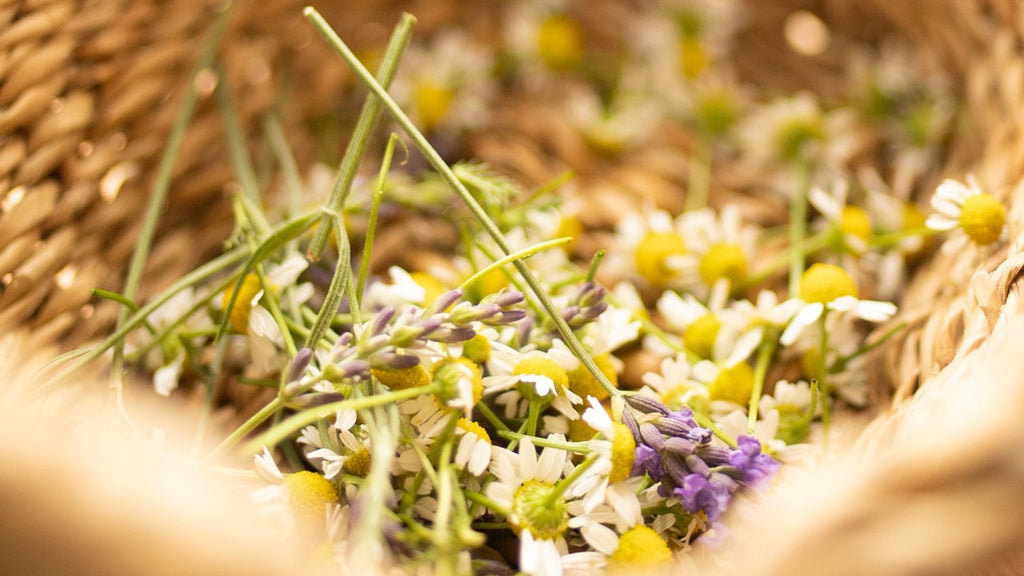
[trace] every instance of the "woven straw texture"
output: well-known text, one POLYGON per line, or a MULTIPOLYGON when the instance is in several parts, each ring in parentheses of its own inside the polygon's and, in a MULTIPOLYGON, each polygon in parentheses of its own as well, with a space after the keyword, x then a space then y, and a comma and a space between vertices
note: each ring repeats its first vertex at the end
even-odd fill
MULTIPOLYGON (((739 556, 736 574, 1012 574, 1024 532, 1024 394, 1022 291, 1018 278, 1024 265, 1024 9, 1011 0, 792 1, 750 2, 754 14, 737 43, 737 67, 746 80, 760 85, 828 93, 843 73, 839 64, 846 41, 877 41, 892 33, 911 40, 920 53, 945 66, 965 99, 969 125, 951 142, 944 174, 958 177, 969 171, 1009 207, 1009 241, 994 248, 939 251, 919 268, 903 297, 900 319, 909 325, 878 354, 876 392, 890 404, 861 436, 856 453, 826 478, 829 488, 797 503, 781 498, 759 516, 775 524, 751 526, 753 552, 739 556), (812 60, 785 50, 781 22, 796 8, 815 11, 833 30, 830 52, 812 60)), ((109 330, 118 308, 91 300, 91 288, 119 289, 138 231, 139 219, 190 70, 217 5, 203 0, 0 1, 0 329, 25 328, 35 343, 81 344, 109 330)), ((243 2, 234 11, 221 49, 226 81, 237 95, 243 124, 255 133, 262 113, 279 102, 294 152, 304 165, 316 158, 316 143, 302 135, 329 110, 355 110, 364 92, 302 18, 299 0, 243 2), (276 92, 284 80, 289 94, 276 92)), ((569 166, 578 174, 574 187, 586 191, 588 228, 608 226, 611 216, 648 198, 669 209, 680 209, 688 142, 672 133, 613 163, 592 155, 576 133, 545 107, 508 98, 497 109, 494 129, 473 139, 468 152, 528 185, 544 182, 569 166)), ((144 293, 166 284, 214 253, 231 229, 227 187, 232 176, 218 112, 208 95, 202 99, 174 169, 170 200, 145 277, 144 293)), ((317 7, 355 48, 382 45, 400 10, 416 13, 418 34, 455 17, 485 36, 496 3, 423 2, 336 2, 317 7)), ((765 223, 780 223, 782 208, 724 194, 712 200, 744 203, 744 216, 765 223)), ((593 9, 592 34, 600 35, 628 1, 593 9)), ((387 230, 378 243, 388 246, 387 230)))

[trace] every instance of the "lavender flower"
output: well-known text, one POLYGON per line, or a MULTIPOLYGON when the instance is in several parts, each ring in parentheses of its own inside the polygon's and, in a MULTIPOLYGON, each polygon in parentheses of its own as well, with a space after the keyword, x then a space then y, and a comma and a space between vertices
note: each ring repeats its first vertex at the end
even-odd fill
POLYGON ((762 453, 761 443, 756 438, 749 436, 739 436, 737 440, 737 448, 730 453, 728 457, 729 464, 737 468, 742 473, 741 482, 746 485, 755 488, 763 486, 780 468, 780 463, 770 456, 762 453))

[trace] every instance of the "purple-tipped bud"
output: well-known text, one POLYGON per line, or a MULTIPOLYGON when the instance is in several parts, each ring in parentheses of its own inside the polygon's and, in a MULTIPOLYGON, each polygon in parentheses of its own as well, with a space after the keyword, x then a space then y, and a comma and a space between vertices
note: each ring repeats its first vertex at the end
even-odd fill
POLYGON ((622 411, 621 417, 621 421, 630 431, 634 439, 634 442, 638 445, 642 443, 642 439, 638 424, 631 411, 627 409, 622 411))
POLYGON ((446 310, 461 298, 464 293, 458 289, 454 289, 446 292, 437 297, 427 310, 428 314, 434 314, 442 312, 446 310))
POLYGON ((515 310, 504 310, 490 318, 484 320, 485 324, 493 326, 511 324, 517 322, 526 318, 526 311, 514 309, 515 310))
POLYGON ((685 457, 685 462, 687 468, 693 473, 705 477, 710 476, 711 472, 710 468, 707 463, 695 454, 685 457))
POLYGON ((659 481, 663 478, 662 460, 660 455, 650 447, 642 444, 636 445, 634 463, 629 476, 638 476, 646 473, 655 481, 659 481))
POLYGON ((711 446, 704 446, 698 449, 698 454, 709 466, 714 467, 721 466, 729 463, 731 450, 726 448, 711 446))
POLYGON ((450 343, 455 342, 463 342, 472 339, 476 334, 475 330, 468 326, 462 327, 453 327, 443 326, 434 331, 430 334, 429 339, 436 342, 450 343))
POLYGON ((313 393, 300 395, 292 399, 291 403, 303 408, 311 408, 346 400, 346 396, 342 394, 330 392, 324 393, 313 393))
POLYGON ((647 421, 639 425, 639 433, 644 443, 660 453, 664 450, 664 439, 660 431, 647 421))
POLYGON ((368 333, 372 335, 378 335, 384 332, 388 324, 394 316, 396 311, 393 306, 388 305, 381 309, 373 319, 368 327, 368 333))
POLYGON ((313 350, 308 347, 303 347, 297 351, 296 355, 292 359, 289 365, 286 381, 286 383, 296 382, 300 380, 305 373, 313 358, 313 350))
POLYGON ((663 415, 667 415, 671 412, 666 405, 658 399, 650 395, 636 393, 638 394, 631 394, 625 397, 627 404, 641 412, 646 413, 659 413, 663 415))
POLYGON ((390 343, 397 348, 407 348, 412 346, 417 340, 427 337, 441 326, 442 320, 436 317, 424 319, 414 324, 401 326, 397 327, 392 331, 390 343))
POLYGON ((672 437, 688 437, 688 433, 692 429, 684 423, 668 417, 655 419, 652 423, 657 429, 667 436, 672 437))
POLYGON ((386 368, 399 370, 411 368, 419 364, 420 360, 417 356, 403 355, 391 352, 375 354, 371 359, 370 364, 372 368, 386 368))
POLYGON ((690 473, 684 464, 681 458, 675 455, 667 454, 662 457, 662 465, 667 475, 671 478, 672 484, 677 486, 682 485, 685 479, 690 473))
POLYGON ((484 298, 482 302, 494 304, 502 308, 506 308, 520 303, 526 300, 522 292, 512 290, 490 295, 484 298))
POLYGON ((490 304, 483 303, 473 306, 459 306, 453 309, 447 318, 451 323, 458 324, 467 324, 474 321, 479 321, 497 314, 501 312, 501 308, 495 304, 490 304))
POLYGON ((677 437, 670 437, 665 439, 664 445, 667 452, 683 456, 687 456, 694 453, 697 447, 695 443, 685 438, 676 436, 677 437))
POLYGON ((534 326, 533 318, 527 317, 523 321, 518 323, 515 334, 515 341, 519 347, 525 346, 530 340, 530 336, 534 326))
POLYGON ((561 314, 566 322, 571 324, 574 319, 580 314, 580 307, 576 305, 569 305, 561 310, 561 314))
POLYGON ((608 290, 592 281, 590 281, 581 286, 577 300, 582 307, 589 307, 601 302, 607 294, 608 290))
POLYGON ((601 302, 594 305, 583 308, 578 320, 579 321, 591 322, 595 320, 608 309, 608 304, 604 302, 601 302))

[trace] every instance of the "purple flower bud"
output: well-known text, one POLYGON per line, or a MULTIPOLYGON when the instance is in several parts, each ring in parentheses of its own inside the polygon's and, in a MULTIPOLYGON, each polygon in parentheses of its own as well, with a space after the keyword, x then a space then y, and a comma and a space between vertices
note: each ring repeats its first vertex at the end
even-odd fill
POLYGON ((515 334, 516 344, 520 347, 524 346, 529 342, 531 333, 533 329, 534 323, 532 318, 526 317, 524 321, 520 322, 516 328, 515 334))
POLYGON ((634 439, 634 442, 638 445, 642 443, 642 437, 641 437, 638 424, 630 410, 622 410, 621 421, 630 431, 634 439))
POLYGON ((711 446, 704 446, 698 449, 699 456, 711 467, 720 466, 729 463, 732 450, 726 448, 711 446))
POLYGON ((427 310, 429 314, 434 314, 442 312, 446 310, 462 297, 463 293, 460 289, 453 289, 438 296, 430 305, 427 310))
POLYGON ((694 453, 696 446, 692 441, 682 437, 667 437, 664 442, 665 450, 670 453, 682 456, 687 456, 694 453))
POLYGON ((658 452, 662 452, 664 449, 664 438, 658 429, 648 422, 644 422, 638 427, 642 442, 658 452))
POLYGON ((488 319, 484 319, 483 322, 488 325, 504 325, 514 323, 526 318, 526 311, 514 309, 516 310, 504 310, 488 319))
POLYGON ((434 331, 430 334, 429 339, 436 342, 443 342, 447 343, 456 342, 462 342, 472 339, 476 334, 475 330, 468 326, 462 327, 453 327, 443 326, 434 331))
POLYGON ((490 295, 482 300, 486 302, 494 304, 502 308, 506 308, 523 302, 525 298, 522 292, 512 290, 490 295))
POLYGON ((405 369, 412 368, 420 363, 420 359, 415 356, 398 354, 393 352, 377 353, 370 360, 371 367, 376 368, 405 369))
POLYGON ((659 400, 649 394, 631 394, 625 397, 627 404, 643 413, 660 413, 667 416, 671 411, 659 400))
POLYGON ((345 395, 333 392, 328 392, 324 393, 311 393, 298 396, 292 399, 290 403, 302 408, 311 408, 345 400, 347 399, 345 395))
POLYGON ((383 333, 388 324, 395 314, 395 308, 389 305, 380 310, 368 326, 368 333, 371 335, 377 335, 383 333))
POLYGON ((710 476, 711 470, 705 461, 695 454, 693 455, 686 456, 684 460, 687 467, 692 473, 705 477, 710 476))
POLYGON ((566 307, 561 310, 561 314, 566 322, 572 324, 574 319, 581 311, 579 306, 571 305, 566 307))
POLYGON ((308 347, 303 347, 297 351, 296 355, 292 359, 290 363, 286 379, 286 383, 299 381, 305 373, 313 358, 313 350, 308 347))
MULTIPOLYGON (((673 486, 677 486, 681 485, 685 479, 690 473, 679 457, 671 454, 667 454, 662 457, 662 465, 667 475, 671 478, 671 482, 673 486)), ((662 480, 663 484, 667 479, 662 480)))
POLYGON ((599 303, 603 300, 607 293, 607 289, 602 286, 590 281, 581 286, 577 299, 582 307, 589 307, 599 303))

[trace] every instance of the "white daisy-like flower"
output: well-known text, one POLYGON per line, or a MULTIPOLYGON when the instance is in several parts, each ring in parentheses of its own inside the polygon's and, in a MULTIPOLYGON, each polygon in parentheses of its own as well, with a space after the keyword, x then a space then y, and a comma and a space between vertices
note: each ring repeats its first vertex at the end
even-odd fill
MULTIPOLYGON (((574 405, 582 403, 582 398, 570 390, 568 372, 577 365, 578 360, 566 351, 554 348, 546 353, 535 350, 524 353, 514 353, 499 361, 489 364, 493 375, 482 379, 485 396, 496 395, 495 402, 505 407, 505 415, 509 418, 522 417, 530 401, 516 385, 520 383, 530 384, 529 394, 544 398, 550 396, 552 408, 573 420, 579 417, 574 405)), ((500 356, 515 349, 500 350, 492 348, 492 360, 496 352, 500 356)))
POLYGON ((1005 207, 993 196, 983 191, 976 178, 968 173, 965 184, 952 179, 946 179, 938 186, 931 200, 931 206, 938 212, 928 217, 926 224, 931 229, 945 231, 956 229, 962 230, 969 239, 980 245, 991 244, 1006 237, 1007 232, 1005 207))
POLYGON ((640 281, 650 287, 657 288, 675 287, 679 285, 679 257, 687 253, 683 222, 672 217, 668 212, 647 206, 642 213, 631 213, 624 216, 617 224, 614 245, 617 249, 609 251, 602 267, 602 272, 608 275, 613 283, 621 281, 640 281))
POLYGON ((587 54, 582 28, 565 0, 524 0, 514 3, 504 19, 505 25, 504 33, 506 47, 517 63, 522 80, 528 86, 536 88, 550 87, 557 83, 558 75, 578 69, 587 54))
POLYGON ((340 473, 348 460, 361 452, 369 453, 369 446, 355 436, 353 429, 357 420, 357 413, 353 410, 344 410, 336 412, 333 424, 330 429, 336 436, 326 443, 315 425, 304 428, 301 432, 298 443, 314 448, 306 453, 306 457, 319 466, 323 473, 325 478, 332 479, 340 473))
POLYGON ((681 216, 684 222, 685 240, 688 252, 677 260, 681 277, 681 285, 701 299, 707 299, 710 293, 720 284, 724 284, 724 292, 730 293, 747 279, 750 264, 756 253, 755 246, 759 232, 756 227, 743 225, 739 208, 734 205, 727 205, 717 214, 710 208, 688 212, 681 216))
MULTIPOLYGON (((588 441, 591 452, 597 460, 578 478, 570 492, 574 496, 580 497, 583 510, 590 512, 607 500, 609 488, 627 481, 632 470, 636 445, 631 432, 625 425, 613 421, 606 410, 594 396, 588 396, 589 406, 582 415, 584 421, 601 435, 588 441)), ((620 414, 624 405, 620 396, 612 399, 613 411, 620 414)))
POLYGON ((841 242, 839 248, 851 252, 855 255, 862 255, 868 251, 873 232, 873 225, 869 214, 862 208, 847 202, 848 198, 849 184, 845 179, 838 179, 828 191, 818 186, 812 187, 808 194, 808 201, 825 219, 824 225, 832 228, 840 236, 841 242))
POLYGON ((493 74, 494 60, 492 52, 488 47, 475 42, 462 31, 452 29, 443 31, 427 43, 413 44, 403 57, 401 69, 395 80, 392 91, 396 100, 409 114, 414 123, 425 133, 469 129, 480 126, 488 116, 488 101, 492 99, 495 91, 495 83, 493 74))
POLYGON ((803 331, 817 322, 827 312, 850 315, 871 322, 882 322, 892 317, 898 311, 894 303, 859 299, 854 281, 842 268, 828 264, 815 263, 805 272, 800 282, 800 296, 795 299, 803 304, 781 335, 780 342, 785 346, 792 345, 803 331))
MULTIPOLYGON (((525 437, 520 441, 517 452, 495 447, 491 468, 495 479, 485 487, 485 495, 508 512, 507 520, 520 534, 519 566, 522 571, 534 575, 561 575, 561 556, 568 551, 562 534, 568 529, 568 516, 566 499, 556 496, 556 484, 562 477, 568 464, 568 453, 560 449, 546 446, 538 456, 530 437, 525 437)), ((548 438, 561 443, 564 437, 553 435, 548 438)))
POLYGON ((407 271, 398 266, 391 266, 388 270, 389 282, 376 281, 369 284, 366 289, 361 305, 367 311, 379 310, 388 305, 400 311, 410 306, 424 307, 427 291, 407 271))

